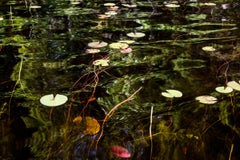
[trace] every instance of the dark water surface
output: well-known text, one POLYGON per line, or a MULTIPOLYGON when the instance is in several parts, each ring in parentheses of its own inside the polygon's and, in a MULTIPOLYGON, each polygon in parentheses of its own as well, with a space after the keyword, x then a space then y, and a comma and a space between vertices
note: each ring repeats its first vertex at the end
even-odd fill
POLYGON ((123 159, 111 152, 111 146, 122 146, 130 152, 131 157, 125 159, 142 160, 227 160, 240 160, 240 99, 238 91, 228 94, 220 94, 214 90, 219 86, 226 86, 227 81, 240 81, 240 3, 236 0, 187 0, 173 1, 151 0, 147 1, 139 0, 121 1, 85 0, 40 0, 36 1, 24 0, 1 0, 0 5, 0 136, 0 159, 7 160, 21 159, 46 160, 64 159, 77 160, 96 159, 100 160, 123 159), (119 49, 113 49, 109 45, 100 49, 100 53, 88 54, 88 43, 98 41, 110 44, 121 40, 135 40, 129 46, 133 52, 122 54, 119 49), (42 105, 39 100, 43 96, 48 94, 62 94, 68 97, 67 103, 53 109, 42 105), (199 104, 194 98, 201 95, 211 95, 218 99, 217 103, 209 105, 199 104), (168 89, 176 89, 183 93, 182 97, 171 99, 161 95, 168 89), (94 66, 93 62, 99 59, 109 60, 109 66, 94 66), (144 33, 145 37, 133 38, 126 35, 131 32, 139 32, 144 33), (86 118, 81 122, 72 121, 78 116, 94 118, 93 122, 86 118), (203 51, 204 46, 214 47, 215 51, 203 51), (115 3, 119 8, 109 7, 104 3, 115 3), (101 18, 99 14, 109 15, 108 18, 101 18), (168 7, 169 3, 179 7, 168 7), (98 122, 101 127, 98 132, 98 122), (110 15, 114 9, 114 15, 110 15))

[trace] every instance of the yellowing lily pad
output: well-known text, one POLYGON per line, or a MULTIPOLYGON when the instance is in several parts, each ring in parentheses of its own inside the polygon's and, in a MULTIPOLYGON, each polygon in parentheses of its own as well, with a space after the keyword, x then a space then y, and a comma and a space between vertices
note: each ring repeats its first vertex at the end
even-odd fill
POLYGON ((48 94, 50 95, 46 95, 40 98, 40 103, 43 105, 50 107, 54 107, 62 105, 67 102, 68 99, 67 96, 58 94, 54 96, 54 94, 48 94))
POLYGON ((163 94, 161 95, 168 98, 172 98, 176 97, 177 98, 182 97, 182 92, 181 92, 177 90, 171 89, 167 89, 169 90, 165 90, 167 91, 165 92, 160 93, 163 94))
POLYGON ((227 83, 227 86, 233 88, 235 90, 240 91, 240 84, 235 81, 231 81, 227 83))
POLYGON ((116 43, 111 43, 109 46, 110 48, 115 49, 121 49, 128 48, 129 45, 127 43, 123 43, 115 42, 116 43))
POLYGON ((86 116, 85 118, 86 132, 91 135, 97 134, 100 130, 100 125, 97 120, 89 116, 86 116))
POLYGON ((215 90, 220 93, 227 94, 232 92, 233 90, 233 88, 226 86, 227 87, 223 86, 218 86, 220 87, 216 87, 215 90))
POLYGON ((195 99, 201 103, 206 104, 213 104, 217 103, 217 98, 216 98, 212 96, 206 95, 202 95, 204 96, 199 96, 195 98, 195 99))
POLYGON ((145 33, 139 32, 131 32, 126 35, 133 38, 140 38, 145 36, 145 33))
POLYGON ((107 59, 97 59, 99 60, 95 60, 93 63, 93 65, 98 66, 109 66, 109 60, 107 59))
POLYGON ((213 47, 211 46, 210 46, 206 46, 201 48, 203 49, 201 50, 212 52, 217 50, 213 47))
POLYGON ((108 43, 101 41, 102 42, 98 41, 96 42, 92 42, 88 43, 88 46, 92 48, 99 48, 104 47, 108 45, 108 43))

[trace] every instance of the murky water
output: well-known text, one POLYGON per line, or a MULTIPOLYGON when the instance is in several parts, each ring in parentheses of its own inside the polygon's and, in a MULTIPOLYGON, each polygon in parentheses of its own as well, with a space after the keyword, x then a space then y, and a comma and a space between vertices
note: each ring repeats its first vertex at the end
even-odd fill
POLYGON ((219 86, 226 86, 227 82, 240 80, 239 68, 240 46, 239 37, 240 3, 234 0, 216 1, 157 1, 104 1, 100 0, 90 1, 78 0, 20 1, 11 0, 0 2, 0 34, 1 38, 0 59, 0 125, 0 159, 71 159, 75 160, 92 159, 121 159, 119 153, 114 153, 112 146, 121 146, 129 151, 130 159, 182 160, 239 159, 240 155, 239 95, 237 90, 230 94, 221 94, 214 90, 219 86), (68 97, 67 103, 55 108, 46 107, 39 102, 40 98, 48 94, 62 94, 68 97), (201 104, 194 99, 202 95, 211 95, 218 99, 217 103, 209 105, 201 104), (88 54, 90 48, 88 44, 95 41, 108 42, 107 46, 99 48, 100 52, 95 54, 88 54), (126 51, 118 46, 114 48, 111 44, 120 41, 131 40, 135 41, 128 46, 132 51, 128 53, 120 53, 126 51), (161 94, 169 89, 179 90, 184 96, 177 98, 166 98, 161 94), (127 35, 132 32, 134 36, 138 33, 144 33, 142 37, 132 37, 127 35), (206 46, 213 51, 203 50, 206 46), (100 58, 99 65, 95 65, 100 58), (81 116, 82 121, 76 118, 81 116))

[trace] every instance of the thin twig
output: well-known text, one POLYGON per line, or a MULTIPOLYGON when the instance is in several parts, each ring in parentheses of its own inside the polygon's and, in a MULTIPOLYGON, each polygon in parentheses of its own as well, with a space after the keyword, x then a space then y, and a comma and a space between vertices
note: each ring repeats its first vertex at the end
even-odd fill
POLYGON ((150 160, 152 159, 153 146, 152 133, 152 121, 153 111, 153 107, 152 105, 150 115, 150 119, 149 132, 149 136, 151 145, 150 152, 150 160))
POLYGON ((102 124, 101 131, 97 140, 96 143, 95 151, 97 151, 97 147, 100 140, 103 135, 105 123, 108 121, 118 108, 123 104, 134 99, 133 97, 143 88, 141 86, 139 89, 134 92, 131 96, 119 103, 112 108, 105 117, 102 124))

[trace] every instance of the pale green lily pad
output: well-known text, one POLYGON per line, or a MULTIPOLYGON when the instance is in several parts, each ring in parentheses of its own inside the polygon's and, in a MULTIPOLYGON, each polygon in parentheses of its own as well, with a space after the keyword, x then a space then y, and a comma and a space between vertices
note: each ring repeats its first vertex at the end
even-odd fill
POLYGON ((169 3, 169 4, 164 5, 169 8, 177 8, 181 6, 178 4, 173 3, 169 3))
POLYGON ((109 46, 110 48, 115 49, 121 49, 128 48, 129 45, 127 43, 123 43, 115 42, 116 43, 111 43, 109 46))
POLYGON ((107 59, 97 59, 99 60, 95 60, 93 63, 93 65, 98 66, 109 66, 109 60, 107 59))
POLYGON ((50 95, 46 95, 40 98, 40 103, 45 106, 52 107, 56 107, 62 105, 66 103, 68 99, 67 96, 59 94, 56 94, 54 97, 54 94, 48 94, 50 95))
POLYGON ((145 33, 139 32, 131 32, 126 35, 133 38, 140 38, 145 36, 145 33))
POLYGON ((227 94, 232 92, 233 90, 233 88, 226 86, 227 87, 223 86, 218 86, 220 87, 216 87, 215 90, 220 93, 227 94))
POLYGON ((206 46, 201 48, 203 49, 201 50, 212 52, 217 50, 213 47, 211 46, 210 46, 206 46))
POLYGON ((162 96, 169 98, 174 98, 174 97, 178 98, 183 96, 181 95, 183 95, 181 91, 176 90, 172 89, 167 89, 169 90, 165 90, 167 91, 165 92, 160 93, 162 94, 162 96))
POLYGON ((132 40, 120 40, 117 42, 122 43, 132 44, 136 41, 132 40))
POLYGON ((113 3, 104 3, 104 6, 109 7, 115 6, 117 4, 113 3))
POLYGON ((240 84, 235 81, 231 81, 227 83, 227 86, 233 88, 235 90, 240 91, 240 84))
POLYGON ((202 95, 204 96, 199 96, 195 98, 198 102, 199 100, 199 103, 206 104, 213 104, 217 103, 217 98, 216 98, 212 96, 206 95, 202 95))

